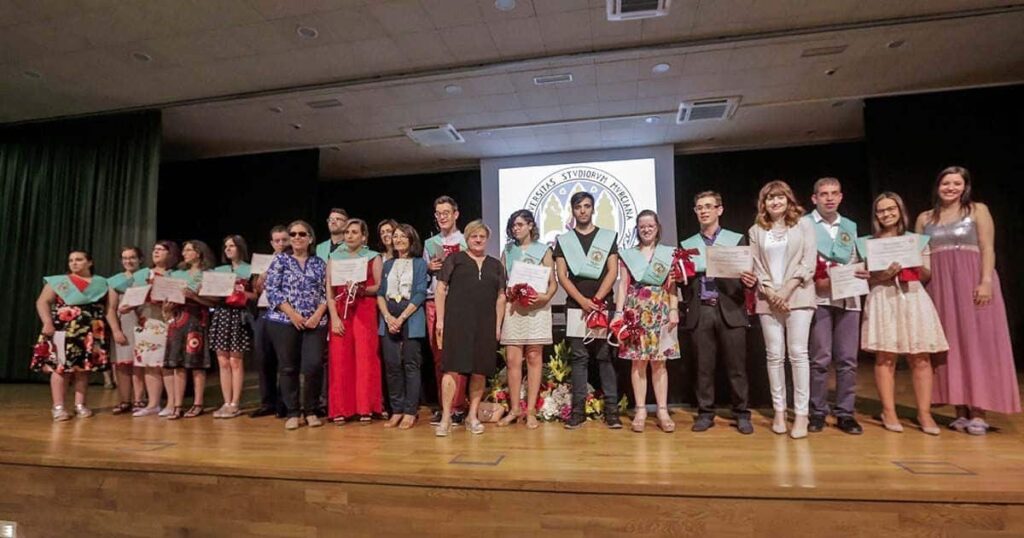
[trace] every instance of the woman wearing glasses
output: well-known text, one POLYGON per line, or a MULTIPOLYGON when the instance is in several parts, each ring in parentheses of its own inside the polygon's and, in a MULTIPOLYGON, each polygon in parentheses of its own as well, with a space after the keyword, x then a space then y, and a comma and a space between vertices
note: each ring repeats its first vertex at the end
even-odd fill
POLYGON ((327 303, 324 283, 326 279, 326 261, 312 254, 310 247, 315 240, 312 228, 306 221, 296 220, 288 226, 291 251, 276 254, 267 271, 265 288, 269 307, 265 316, 267 333, 279 362, 280 389, 287 415, 286 430, 296 430, 300 425, 300 418, 304 412, 306 423, 313 428, 323 424, 315 413, 322 382, 322 363, 326 341, 327 321, 326 317, 327 303), (300 403, 300 369, 305 382, 300 403))
MULTIPOLYGON (((119 309, 118 320, 127 340, 124 345, 116 344, 114 351, 114 366, 120 403, 112 409, 112 414, 125 414, 144 407, 144 369, 135 367, 134 362, 134 334, 138 319, 133 309, 122 313, 119 309)), ((118 294, 118 303, 134 279, 134 274, 139 271, 142 257, 141 249, 134 246, 122 247, 121 260, 123 271, 108 278, 108 286, 118 294)))

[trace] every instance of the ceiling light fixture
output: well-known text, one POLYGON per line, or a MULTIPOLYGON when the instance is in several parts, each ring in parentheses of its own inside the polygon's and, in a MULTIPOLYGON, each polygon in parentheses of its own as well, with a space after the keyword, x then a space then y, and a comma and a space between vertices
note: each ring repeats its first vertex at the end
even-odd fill
POLYGON ((319 34, 316 28, 311 27, 307 26, 298 26, 296 29, 296 33, 300 38, 307 39, 313 39, 317 38, 319 34))
POLYGON ((516 6, 516 0, 495 0, 494 4, 495 8, 501 11, 512 11, 516 6))
POLYGON ((150 62, 154 59, 149 54, 141 51, 134 51, 129 55, 135 60, 139 62, 146 63, 150 62))
POLYGON ((462 93, 462 87, 456 84, 449 84, 444 87, 445 93, 449 95, 458 95, 462 93))
POLYGON ((670 64, 666 63, 658 63, 652 67, 652 72, 658 74, 662 74, 668 72, 671 68, 670 64))
POLYGON ((833 67, 835 68, 830 68, 825 71, 824 74, 828 76, 831 76, 835 74, 838 70, 838 68, 833 67))
POLYGON ((33 70, 26 70, 22 73, 24 77, 37 80, 42 78, 42 74, 40 72, 33 70))
POLYGON ((645 118, 644 119, 645 123, 650 124, 656 124, 660 122, 660 117, 656 116, 649 116, 645 118))
POLYGON ((492 132, 490 131, 481 131, 476 134, 481 137, 488 137, 492 136, 492 132))
POLYGON ((275 113, 281 113, 283 112, 283 108, 279 106, 272 106, 268 108, 269 111, 275 113))
POLYGON ((341 147, 339 146, 331 146, 329 149, 334 152, 339 152, 341 151, 341 147))
POLYGON ((816 130, 812 129, 811 129, 804 132, 808 135, 814 135, 818 132, 816 130))
POLYGON ((843 106, 845 102, 843 101, 837 101, 835 102, 834 102, 830 105, 834 108, 837 108, 843 106))
POLYGON ((289 125, 293 128, 293 129, 298 130, 302 129, 302 125, 298 123, 293 123, 289 125))
POLYGON ((902 39, 899 39, 888 42, 886 46, 890 49, 896 49, 902 47, 906 42, 906 41, 902 39))

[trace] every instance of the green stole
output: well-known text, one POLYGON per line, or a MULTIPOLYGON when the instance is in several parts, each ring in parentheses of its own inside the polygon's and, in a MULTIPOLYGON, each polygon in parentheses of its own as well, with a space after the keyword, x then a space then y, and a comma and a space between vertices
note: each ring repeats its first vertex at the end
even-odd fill
POLYGON ((198 291, 202 281, 202 275, 203 271, 200 271, 194 275, 191 274, 190 270, 186 269, 184 270, 178 270, 172 271, 166 276, 173 278, 184 280, 187 282, 187 287, 193 291, 198 291))
POLYGON ((605 229, 597 228, 596 235, 588 252, 584 252, 575 231, 571 230, 558 236, 557 240, 571 272, 574 276, 595 280, 599 278, 605 267, 608 255, 615 239, 615 233, 605 229))
MULTIPOLYGON (((332 253, 331 248, 331 243, 330 239, 329 239, 317 245, 315 250, 317 258, 318 256, 326 262, 332 253)), ((344 243, 338 245, 339 249, 344 247, 344 243)))
MULTIPOLYGON (((698 233, 690 237, 680 243, 681 247, 688 250, 693 249, 698 250, 698 254, 689 258, 694 264, 694 270, 698 273, 702 273, 706 272, 706 246, 702 234, 698 233)), ((737 246, 743 238, 741 234, 722 228, 719 232, 712 246, 737 246)))
POLYGON ((109 286, 108 281, 103 277, 94 275, 84 291, 80 291, 67 274, 48 276, 44 277, 44 282, 49 285, 65 303, 70 306, 80 306, 95 303, 104 298, 108 292, 109 286))
POLYGON ((812 213, 802 217, 810 221, 815 230, 817 250, 820 256, 826 260, 844 265, 849 262, 855 249, 855 241, 857 237, 857 224, 848 219, 840 217, 838 229, 835 240, 830 236, 824 222, 815 222, 812 213))
POLYGON ((123 293, 126 291, 130 284, 134 282, 134 273, 132 277, 127 276, 123 271, 107 278, 108 286, 116 292, 119 293, 123 293))
MULTIPOLYGON (((874 236, 868 235, 870 236, 864 236, 856 239, 856 247, 860 256, 863 261, 867 262, 867 252, 866 241, 869 239, 874 239, 874 236)), ((903 235, 916 235, 918 238, 918 246, 919 250, 923 250, 928 244, 930 240, 930 236, 922 234, 918 234, 907 232, 903 235)))
POLYGON ((133 281, 131 287, 137 287, 149 285, 148 280, 152 271, 148 268, 143 268, 133 274, 133 281))
POLYGON ((233 269, 231 264, 222 265, 215 268, 214 271, 217 272, 229 273, 234 272, 239 279, 248 280, 251 276, 251 265, 244 262, 239 264, 238 269, 233 269))
MULTIPOLYGON (((424 248, 431 258, 440 258, 443 253, 444 240, 440 234, 435 234, 427 239, 424 244, 424 248)), ((460 239, 459 243, 461 250, 465 250, 468 248, 464 236, 460 239)))
POLYGON ((364 245, 355 253, 350 252, 347 247, 336 250, 330 254, 330 259, 340 260, 360 258, 363 257, 368 258, 372 258, 379 255, 379 253, 370 249, 370 248, 364 245))
POLYGON ((540 265, 548 250, 547 244, 535 241, 533 241, 525 250, 513 242, 506 247, 505 254, 506 272, 511 273, 513 262, 520 261, 535 265, 540 265))
POLYGON ((657 245, 649 263, 637 247, 621 250, 619 254, 634 280, 645 285, 656 286, 664 283, 669 273, 673 257, 673 247, 662 245, 657 245))

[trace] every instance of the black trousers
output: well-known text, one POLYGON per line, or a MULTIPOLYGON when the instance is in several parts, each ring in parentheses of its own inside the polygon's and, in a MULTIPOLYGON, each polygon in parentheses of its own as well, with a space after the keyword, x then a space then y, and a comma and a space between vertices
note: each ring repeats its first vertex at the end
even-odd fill
POLYGON ((730 384, 733 415, 749 415, 748 404, 748 383, 745 360, 746 356, 746 327, 729 327, 722 317, 719 306, 702 305, 697 325, 692 332, 697 361, 697 373, 696 392, 699 414, 713 414, 715 410, 715 375, 719 356, 724 363, 730 384))
POLYGON ((381 348, 385 369, 385 374, 388 398, 392 414, 417 415, 420 400, 421 380, 422 349, 423 339, 417 338, 409 338, 401 334, 396 335, 389 334, 380 337, 381 348))
POLYGON ((256 318, 254 326, 254 356, 257 365, 259 380, 260 406, 276 410, 284 408, 281 400, 278 385, 278 359, 266 330, 267 321, 261 317, 256 318))
POLYGON ((322 388, 323 368, 323 357, 326 346, 327 326, 315 329, 298 331, 293 325, 267 321, 266 330, 278 360, 281 392, 287 416, 292 417, 315 413, 322 388), (304 380, 304 390, 300 392, 300 371, 304 380))
POLYGON ((596 360, 599 370, 602 391, 604 395, 605 412, 618 416, 617 379, 610 348, 605 339, 596 339, 584 345, 584 339, 576 337, 566 337, 570 344, 571 354, 572 412, 574 417, 585 417, 585 403, 589 373, 589 363, 591 359, 596 360))

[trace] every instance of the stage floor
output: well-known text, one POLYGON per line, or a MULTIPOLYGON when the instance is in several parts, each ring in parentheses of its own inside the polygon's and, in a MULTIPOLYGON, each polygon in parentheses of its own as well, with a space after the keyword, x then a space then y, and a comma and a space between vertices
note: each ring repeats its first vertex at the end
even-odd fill
MULTIPOLYGON (((284 431, 283 422, 275 418, 216 420, 210 415, 178 421, 110 415, 117 392, 91 387, 90 402, 97 416, 56 424, 50 421, 46 385, 0 385, 0 468, 24 470, 30 467, 125 472, 344 483, 351 485, 457 488, 461 491, 559 493, 750 500, 888 502, 1024 506, 1024 417, 992 415, 989 420, 997 429, 986 436, 974 437, 944 429, 939 437, 924 435, 905 417, 905 433, 890 433, 869 416, 859 416, 866 433, 852 437, 832 428, 799 441, 771 433, 768 415, 754 411, 755 435, 742 436, 721 416, 713 429, 699 435, 688 431, 693 419, 689 410, 673 409, 677 433, 663 434, 650 419, 645 434, 611 430, 593 421, 580 430, 569 432, 554 422, 529 431, 522 425, 505 428, 487 425, 486 434, 475 436, 460 428, 446 438, 435 438, 424 407, 419 425, 409 431, 385 429, 380 422, 284 431)), ((861 408, 870 414, 874 405, 870 366, 861 369, 861 408)), ((906 372, 899 373, 901 416, 913 418, 906 372)), ((1017 515, 999 525, 1004 532, 1010 525, 1024 534, 1024 523, 1017 515)), ((935 415, 943 425, 952 418, 952 408, 938 408, 935 415)), ((216 380, 211 380, 207 402, 220 402, 216 380)))

